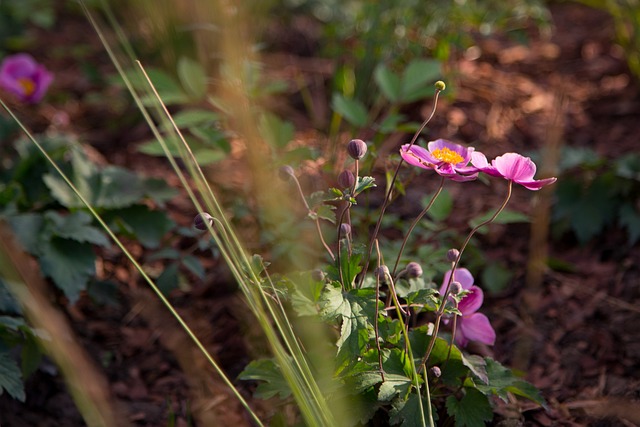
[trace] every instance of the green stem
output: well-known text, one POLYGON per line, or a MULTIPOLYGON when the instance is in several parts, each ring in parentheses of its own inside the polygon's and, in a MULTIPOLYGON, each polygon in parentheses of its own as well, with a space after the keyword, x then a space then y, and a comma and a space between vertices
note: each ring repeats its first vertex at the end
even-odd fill
POLYGON ((498 215, 504 210, 510 199, 512 193, 513 181, 509 180, 507 194, 502 204, 490 218, 482 222, 473 228, 467 236, 463 244, 460 249, 458 256, 454 262, 444 295, 442 297, 442 301, 439 308, 436 312, 436 320, 434 330, 427 350, 421 362, 420 369, 425 368, 427 361, 434 346, 438 331, 441 318, 445 309, 448 296, 449 296, 451 284, 453 281, 455 272, 463 253, 472 237, 480 228, 493 222, 498 215))

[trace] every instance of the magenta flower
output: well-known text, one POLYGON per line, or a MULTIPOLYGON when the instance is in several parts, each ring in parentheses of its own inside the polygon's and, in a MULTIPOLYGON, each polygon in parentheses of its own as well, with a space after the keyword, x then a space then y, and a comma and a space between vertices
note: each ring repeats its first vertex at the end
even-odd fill
MULTIPOLYGON (((455 340, 459 346, 464 347, 471 341, 477 341, 489 345, 495 344, 496 334, 487 317, 481 313, 477 313, 483 302, 483 291, 478 287, 473 285, 474 279, 470 272, 464 268, 460 268, 455 270, 454 280, 460 283, 463 289, 469 291, 458 304, 458 308, 462 315, 457 320, 457 328, 455 340)), ((449 270, 444 277, 443 283, 440 289, 440 293, 444 294, 451 272, 449 270)))
POLYGON ((5 57, 0 66, 0 86, 6 90, 18 96, 21 101, 29 103, 37 103, 42 99, 53 79, 53 75, 45 69, 44 65, 38 64, 29 54, 17 54, 5 57))
POLYGON ((553 183, 558 179, 554 177, 540 180, 533 179, 536 172, 536 164, 529 158, 516 153, 507 153, 497 157, 489 164, 485 156, 481 152, 476 152, 472 154, 472 164, 481 171, 489 175, 503 178, 519 184, 532 191, 536 191, 545 186, 553 183))
POLYGON ((478 174, 478 169, 469 165, 474 148, 470 147, 466 147, 441 139, 433 141, 429 142, 427 149, 417 145, 414 145, 409 148, 409 144, 403 145, 400 150, 400 154, 405 161, 410 164, 425 169, 433 169, 440 175, 459 182, 475 180, 478 174))

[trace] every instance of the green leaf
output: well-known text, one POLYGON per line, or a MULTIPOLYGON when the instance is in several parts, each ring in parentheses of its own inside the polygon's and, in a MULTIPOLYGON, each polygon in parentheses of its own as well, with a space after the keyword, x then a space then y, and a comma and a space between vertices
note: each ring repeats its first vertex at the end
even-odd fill
POLYGON ((14 315, 18 315, 23 314, 19 304, 13 296, 9 291, 6 285, 2 279, 0 279, 0 312, 7 314, 14 315))
POLYGON ((640 238, 640 215, 631 203, 626 203, 620 207, 619 219, 620 225, 626 228, 629 234, 628 237, 629 245, 633 246, 640 238))
POLYGON ((147 205, 136 205, 122 209, 119 209, 108 212, 104 216, 109 222, 115 226, 117 224, 121 226, 122 231, 130 233, 145 247, 153 249, 159 247, 163 237, 175 226, 175 223, 169 218, 165 212, 151 210, 147 205))
POLYGON ((357 183, 355 189, 355 195, 359 194, 363 191, 370 188, 376 187, 375 180, 376 179, 370 176, 359 176, 357 179, 357 183))
POLYGON ((465 394, 461 400, 457 400, 455 396, 452 395, 447 398, 446 403, 447 413, 451 416, 455 417, 455 423, 456 427, 484 427, 486 422, 493 420, 493 410, 486 396, 472 388, 465 388, 465 394))
POLYGON ((341 322, 341 332, 337 345, 340 360, 351 359, 356 355, 360 355, 365 348, 371 336, 374 336, 373 327, 373 321, 375 314, 375 291, 370 289, 359 289, 343 292, 338 282, 332 282, 326 286, 320 300, 321 316, 328 320, 337 320, 341 322))
POLYGON ((179 266, 178 262, 174 262, 169 264, 155 281, 156 285, 165 296, 166 296, 173 290, 178 288, 179 282, 178 268, 179 266))
POLYGON ((38 252, 40 236, 44 223, 44 219, 41 214, 31 213, 27 213, 14 216, 8 218, 8 221, 20 244, 27 252, 34 254, 38 252))
POLYGON ((80 292, 85 289, 89 278, 95 275, 95 256, 92 246, 87 243, 83 243, 73 240, 53 237, 51 240, 40 243, 39 258, 41 268, 44 275, 49 277, 53 280, 57 287, 63 291, 72 304, 76 302, 79 297, 80 292))
POLYGON ((202 280, 205 275, 205 270, 201 262, 197 257, 190 255, 186 255, 182 260, 182 264, 197 277, 202 280))
MULTIPOLYGON (((399 425, 402 427, 422 427, 429 424, 428 418, 427 405, 431 404, 423 398, 421 403, 420 399, 416 393, 411 393, 407 400, 399 398, 393 402, 393 406, 390 412, 390 425, 399 425), (425 422, 423 424, 423 416, 425 422)), ((432 411, 434 417, 434 421, 437 421, 437 412, 434 407, 432 411)))
POLYGON ((336 221, 335 206, 326 204, 323 204, 316 207, 314 213, 317 218, 323 219, 332 223, 335 224, 336 221))
POLYGON ((439 61, 435 60, 423 59, 425 60, 414 60, 408 65, 403 74, 401 80, 401 100, 406 103, 418 100, 434 92, 435 89, 429 85, 440 77, 441 73, 440 69, 441 65, 439 61))
POLYGON ((295 130, 293 124, 290 122, 281 120, 280 118, 275 115, 270 113, 266 113, 261 116, 259 126, 262 135, 271 147, 282 148, 286 147, 293 139, 295 130))
MULTIPOLYGON (((171 115, 176 126, 181 129, 188 128, 198 125, 214 125, 221 117, 214 111, 202 109, 187 109, 171 115)), ((160 129, 166 130, 163 125, 160 129)))
POLYGON ((349 99, 338 93, 334 93, 332 100, 332 107, 335 112, 346 119, 351 124, 358 127, 365 127, 368 121, 368 114, 364 105, 356 99, 349 99))
POLYGON ((61 238, 74 240, 81 243, 85 242, 101 246, 109 246, 109 239, 97 228, 91 225, 92 219, 91 215, 85 212, 81 211, 74 212, 67 215, 62 215, 54 211, 47 211, 44 215, 46 223, 46 230, 54 236, 61 238))
POLYGON ((392 102, 397 102, 400 98, 402 93, 401 90, 401 84, 400 77, 393 73, 385 64, 379 64, 374 71, 374 78, 385 97, 392 102))
POLYGON ((26 398, 20 370, 17 364, 8 352, 0 350, 0 396, 5 391, 11 396, 19 401, 24 402, 26 398))
POLYGON ((477 389, 486 395, 493 394, 499 397, 506 402, 508 401, 508 393, 512 393, 521 396, 541 405, 545 406, 546 404, 538 389, 529 383, 515 376, 512 371, 491 358, 485 358, 487 374, 489 381, 487 385, 478 384, 477 389))
POLYGON ((249 380, 262 381, 255 390, 254 395, 259 398, 268 399, 278 395, 284 400, 292 394, 288 384, 283 377, 280 369, 273 359, 263 359, 261 360, 253 361, 240 373, 239 378, 242 380, 249 380))
POLYGON ((178 60, 177 69, 178 76, 182 85, 191 96, 195 99, 202 99, 205 97, 207 89, 207 81, 204 69, 198 62, 186 57, 182 57, 178 60))
POLYGON ((405 116, 401 114, 394 113, 390 114, 379 124, 378 129, 380 133, 386 134, 395 132, 398 130, 398 126, 404 119, 405 121, 405 116))
POLYGON ((485 269, 482 272, 481 276, 484 287, 492 293, 496 293, 506 289, 513 276, 513 272, 500 263, 495 262, 487 265, 485 269))
POLYGON ((391 401, 397 394, 403 399, 409 392, 412 384, 411 379, 403 375, 390 374, 386 373, 384 382, 381 385, 378 392, 378 401, 391 401))
MULTIPOLYGON (((501 224, 518 223, 529 222, 530 220, 529 216, 525 214, 515 211, 505 209, 495 218, 491 224, 501 224)), ((485 221, 491 218, 495 213, 495 211, 489 211, 469 221, 470 227, 475 227, 485 221)), ((477 231, 481 234, 487 233, 488 226, 484 226, 477 231)))
MULTIPOLYGON (((184 103, 188 101, 188 97, 175 80, 168 74, 158 69, 153 68, 145 70, 164 103, 168 105, 179 103, 184 103)), ((137 85, 138 88, 144 90, 148 90, 148 84, 138 72, 135 74, 139 77, 131 80, 140 82, 137 85)), ((151 102, 151 105, 155 105, 157 102, 154 97, 151 102)))
MULTIPOLYGON (((429 217, 436 221, 443 221, 447 219, 451 213, 453 209, 453 198, 451 194, 447 189, 443 189, 432 205, 428 212, 429 217)), ((422 203, 426 206, 431 199, 432 195, 428 195, 430 196, 423 198, 422 203)))
POLYGON ((32 373, 36 371, 42 360, 42 352, 35 336, 27 326, 21 328, 24 332, 24 340, 21 353, 21 370, 23 378, 28 378, 32 373))

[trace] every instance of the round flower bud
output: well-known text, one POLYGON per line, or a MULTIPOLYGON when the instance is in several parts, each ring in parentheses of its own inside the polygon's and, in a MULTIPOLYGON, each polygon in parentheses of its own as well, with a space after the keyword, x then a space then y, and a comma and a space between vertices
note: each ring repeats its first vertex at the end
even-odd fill
POLYGON ((451 262, 455 262, 458 258, 460 254, 459 250, 458 250, 454 248, 447 251, 447 260, 451 262))
POLYGON ((283 165, 285 166, 280 167, 278 171, 278 175, 280 179, 286 182, 290 180, 291 178, 295 176, 295 174, 294 170, 291 166, 287 165, 283 165))
POLYGON ((420 277, 423 273, 423 271, 420 265, 416 262, 410 262, 406 267, 406 271, 407 277, 412 278, 416 278, 420 277))
POLYGON ((463 289, 461 284, 459 282, 455 281, 451 283, 450 290, 450 294, 453 295, 458 295, 462 290, 463 289))
POLYGON ((203 231, 208 229, 207 224, 208 222, 209 226, 213 226, 213 217, 207 213, 206 212, 202 212, 195 216, 193 223, 193 227, 198 230, 203 231))
POLYGON ((325 280, 325 274, 322 270, 318 269, 311 271, 311 279, 317 282, 321 282, 325 280))
POLYGON ((446 84, 442 81, 440 80, 436 82, 435 83, 434 85, 436 89, 440 91, 444 91, 446 88, 446 84))
POLYGON ((355 177, 353 173, 352 172, 348 170, 344 170, 339 174, 337 179, 338 181, 339 186, 343 189, 348 188, 352 188, 355 183, 355 177))
POLYGON ((347 223, 342 223, 340 226, 340 235, 342 236, 346 236, 351 234, 351 226, 347 223))
POLYGON ((347 145, 347 152, 353 159, 358 160, 364 157, 367 151, 367 147, 366 143, 362 140, 358 139, 352 139, 347 145))
POLYGON ((387 277, 390 276, 390 272, 387 266, 385 265, 381 265, 381 266, 377 268, 374 272, 375 276, 378 278, 381 283, 385 283, 387 281, 387 277))
POLYGON ((441 376, 441 369, 437 366, 432 366, 434 367, 430 368, 430 372, 433 377, 438 378, 441 376))

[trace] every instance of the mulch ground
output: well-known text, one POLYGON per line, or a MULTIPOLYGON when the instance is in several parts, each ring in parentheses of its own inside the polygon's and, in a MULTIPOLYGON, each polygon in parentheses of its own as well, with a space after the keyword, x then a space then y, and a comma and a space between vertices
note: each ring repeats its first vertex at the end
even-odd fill
MULTIPOLYGON (((493 357, 508 365, 525 370, 527 379, 540 388, 549 405, 548 409, 516 404, 499 404, 497 421, 520 420, 527 425, 554 426, 627 426, 640 425, 640 249, 628 247, 625 235, 617 229, 581 247, 570 235, 549 245, 549 256, 572 266, 569 272, 546 271, 537 281, 527 277, 526 267, 532 235, 527 225, 497 226, 481 240, 488 259, 500 260, 514 269, 513 283, 506 291, 488 297, 484 307, 498 333, 493 357)), ((637 136, 640 132, 640 100, 637 80, 630 74, 619 47, 614 42, 613 24, 607 14, 575 4, 565 3, 551 6, 555 33, 548 39, 533 33, 526 47, 499 36, 479 39, 476 47, 447 64, 455 73, 455 97, 443 98, 430 132, 440 137, 471 143, 490 157, 509 151, 523 152, 562 145, 591 148, 608 159, 638 150, 637 136)), ((118 305, 99 306, 84 298, 77 306, 64 308, 82 344, 107 378, 114 396, 132 424, 142 426, 175 425, 250 425, 250 421, 191 346, 120 255, 105 254, 102 270, 122 283, 118 305)), ((243 303, 223 268, 210 261, 207 279, 188 292, 175 294, 171 299, 232 378, 251 360, 251 320, 244 315, 243 303)), ((0 426, 79 426, 84 424, 53 365, 47 362, 26 383, 28 400, 23 405, 4 395, 0 397, 0 426)), ((42 107, 42 114, 62 126, 76 126, 109 162, 121 164, 150 175, 166 176, 170 173, 162 160, 142 158, 129 142, 139 130, 122 135, 115 129, 108 137, 92 133, 88 124, 97 120, 99 107, 84 109, 77 107, 55 112, 51 107, 42 107)), ((472 215, 495 206, 501 195, 465 192, 453 186, 457 202, 469 207, 472 215)), ((192 215, 187 199, 181 198, 168 206, 177 222, 188 224, 192 215)), ((56 35, 70 42, 93 31, 88 26, 73 20, 73 27, 56 35)), ((531 209, 531 194, 517 188, 511 208, 527 211, 531 209)), ((78 85, 71 67, 56 88, 78 85)), ((289 56, 293 67, 304 62, 289 56)), ((250 397, 247 384, 239 385, 250 397)))

